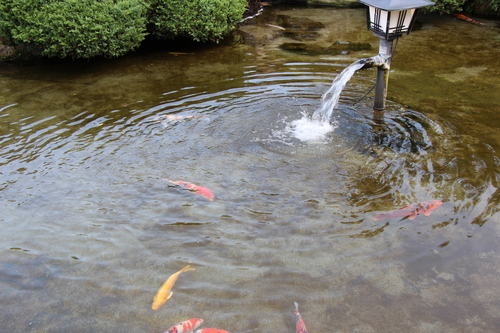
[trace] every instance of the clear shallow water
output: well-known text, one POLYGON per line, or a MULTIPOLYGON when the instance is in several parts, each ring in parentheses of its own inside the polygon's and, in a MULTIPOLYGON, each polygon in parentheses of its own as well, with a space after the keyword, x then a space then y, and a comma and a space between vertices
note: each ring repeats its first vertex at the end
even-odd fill
MULTIPOLYGON (((1 330, 5 332, 162 332, 179 321, 197 317, 205 319, 205 325, 235 332, 294 332, 293 301, 297 301, 309 331, 360 332, 493 332, 499 323, 498 232, 498 143, 495 96, 478 102, 464 97, 457 103, 445 78, 436 85, 432 94, 416 99, 408 92, 399 94, 397 87, 411 83, 410 91, 426 91, 428 85, 402 79, 395 59, 389 89, 398 93, 382 119, 373 118, 370 98, 352 106, 374 84, 375 71, 360 71, 348 82, 332 120, 336 128, 317 143, 301 142, 288 131, 291 123, 315 111, 336 75, 356 59, 376 53, 377 39, 364 30, 364 12, 356 10, 299 9, 280 13, 321 19, 329 27, 345 17, 362 17, 352 21, 353 31, 363 31, 357 38, 374 42, 373 53, 314 57, 290 54, 275 48, 282 36, 265 44, 213 47, 177 57, 161 51, 110 61, 79 64, 32 66, 1 65, 0 116, 0 166, 2 207, 0 245, 1 330), (420 216, 413 220, 372 220, 376 213, 431 199, 440 199, 445 203, 429 217, 420 216), (150 310, 153 296, 164 281, 189 262, 197 270, 180 275, 172 298, 157 311, 150 310), (189 181, 208 188, 216 195, 213 203, 164 182, 164 178, 189 181), (201 116, 180 121, 158 121, 171 114, 201 116)), ((438 35, 446 43, 447 27, 439 17, 426 19, 424 29, 400 40, 398 59, 411 58, 402 46, 408 41, 438 35)), ((490 90, 499 62, 488 61, 483 94, 490 90)), ((419 70, 436 81, 443 65, 425 63, 419 70)), ((497 30, 490 25, 473 39, 490 38, 497 30)), ((350 30, 339 36, 322 35, 323 40, 353 38, 350 30)), ((457 30, 463 25, 447 20, 457 30)))

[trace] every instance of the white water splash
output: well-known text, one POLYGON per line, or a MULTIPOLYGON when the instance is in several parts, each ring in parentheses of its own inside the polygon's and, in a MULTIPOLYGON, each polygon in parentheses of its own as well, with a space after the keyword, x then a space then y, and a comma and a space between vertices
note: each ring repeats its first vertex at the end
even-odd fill
POLYGON ((338 127, 336 121, 331 122, 330 119, 338 103, 340 95, 347 83, 357 70, 361 68, 365 63, 363 60, 358 60, 347 67, 335 78, 330 89, 323 94, 321 107, 315 111, 311 117, 310 117, 305 114, 301 119, 293 121, 287 129, 295 138, 308 142, 324 142, 327 134, 335 130, 338 127))
POLYGON ((292 121, 286 129, 287 132, 291 133, 292 136, 300 140, 305 142, 320 143, 326 143, 327 134, 333 131, 337 128, 336 122, 332 123, 328 121, 324 121, 312 120, 308 115, 304 113, 302 118, 297 120, 292 121))

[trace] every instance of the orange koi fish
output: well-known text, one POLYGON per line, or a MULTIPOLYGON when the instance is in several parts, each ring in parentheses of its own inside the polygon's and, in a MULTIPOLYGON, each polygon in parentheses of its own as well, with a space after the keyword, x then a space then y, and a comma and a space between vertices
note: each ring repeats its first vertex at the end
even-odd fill
POLYGON ((199 330, 194 333, 231 333, 231 332, 223 330, 221 330, 213 328, 204 328, 206 329, 199 330))
POLYGON ((426 202, 418 203, 406 206, 394 211, 386 213, 380 213, 376 215, 374 219, 378 220, 386 218, 403 217, 407 217, 411 220, 415 219, 416 216, 420 214, 427 216, 431 215, 432 211, 436 209, 442 205, 442 201, 438 200, 431 200, 426 202))
POLYGON ((178 324, 170 328, 166 331, 163 333, 191 333, 197 328, 202 325, 203 321, 202 319, 194 318, 196 319, 192 319, 181 322, 178 324))
POLYGON ((461 14, 454 14, 455 17, 459 19, 473 24, 481 25, 484 23, 481 23, 475 20, 471 19, 471 18, 461 14))
POLYGON ((158 291, 154 298, 152 306, 152 310, 157 310, 161 306, 169 299, 170 299, 173 293, 171 290, 173 287, 180 274, 184 272, 189 271, 195 270, 194 268, 190 268, 190 265, 188 265, 176 273, 172 274, 167 280, 161 287, 158 291))
POLYGON ((307 333, 306 325, 305 324, 298 310, 298 303, 296 302, 294 302, 295 306, 296 322, 296 333, 307 333))
POLYGON ((207 188, 195 185, 187 182, 181 181, 174 181, 166 179, 164 180, 166 181, 176 185, 179 185, 185 188, 195 192, 197 194, 205 198, 210 201, 214 201, 214 196, 212 192, 207 188))

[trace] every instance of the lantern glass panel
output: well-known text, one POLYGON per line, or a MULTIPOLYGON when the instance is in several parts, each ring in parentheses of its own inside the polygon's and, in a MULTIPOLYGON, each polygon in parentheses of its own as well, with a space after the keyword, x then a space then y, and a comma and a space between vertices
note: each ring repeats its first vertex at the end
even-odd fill
POLYGON ((387 31, 387 22, 388 12, 374 7, 369 7, 369 8, 370 30, 385 35, 387 31))
POLYGON ((401 35, 404 33, 410 33, 411 24, 413 16, 415 9, 409 9, 411 10, 394 11, 390 13, 390 19, 389 28, 390 26, 389 34, 396 34, 401 35))
POLYGON ((376 33, 379 36, 386 39, 393 39, 401 36, 404 34, 409 34, 411 30, 414 16, 416 13, 416 9, 388 11, 373 7, 368 7, 369 29, 376 33))

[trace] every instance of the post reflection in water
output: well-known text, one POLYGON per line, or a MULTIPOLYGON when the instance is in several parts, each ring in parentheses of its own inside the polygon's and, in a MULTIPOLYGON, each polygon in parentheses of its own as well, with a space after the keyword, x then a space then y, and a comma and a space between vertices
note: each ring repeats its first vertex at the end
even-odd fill
MULTIPOLYGON (((363 9, 302 8, 269 10, 265 21, 248 22, 245 32, 265 31, 250 44, 198 48, 181 57, 168 55, 174 50, 156 50, 121 59, 80 64, 52 64, 25 66, 1 63, 0 118, 0 164, 2 208, 0 242, 0 317, 4 331, 131 332, 162 332, 180 322, 194 318, 204 319, 204 327, 220 327, 233 332, 294 332, 295 325, 292 302, 298 302, 309 332, 331 331, 342 332, 433 332, 494 331, 499 325, 498 228, 499 222, 497 105, 498 97, 476 100, 475 95, 485 96, 499 84, 494 60, 486 62, 490 70, 480 71, 482 77, 469 77, 469 87, 458 85, 453 72, 471 57, 457 53, 448 68, 428 44, 463 45, 486 43, 495 26, 463 27, 460 22, 438 16, 423 17, 424 28, 399 44, 393 67, 402 69, 391 74, 391 92, 383 118, 373 118, 371 98, 352 106, 374 83, 373 72, 359 71, 347 82, 325 132, 314 141, 302 140, 291 131, 292 123, 314 113, 321 105, 321 97, 341 70, 372 51, 335 55, 302 55, 280 50, 277 45, 288 38, 265 24, 278 25, 279 15, 319 20, 327 26, 317 34, 321 40, 378 41, 364 26, 363 9), (444 203, 431 214, 375 220, 377 214, 433 199, 444 203), (176 282, 171 299, 156 311, 151 310, 152 300, 164 280, 187 265, 197 268, 176 282), (396 62, 408 58, 408 49, 441 60, 420 66, 418 75, 396 62), (193 188, 169 185, 163 179, 180 180, 209 190, 214 200, 192 193, 193 188), (468 30, 471 39, 456 39, 447 29, 468 30)), ((493 48, 485 48, 482 57, 498 57, 493 48)))

